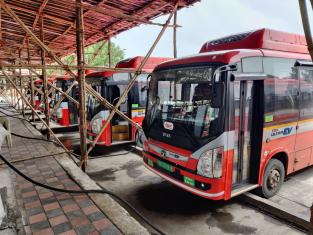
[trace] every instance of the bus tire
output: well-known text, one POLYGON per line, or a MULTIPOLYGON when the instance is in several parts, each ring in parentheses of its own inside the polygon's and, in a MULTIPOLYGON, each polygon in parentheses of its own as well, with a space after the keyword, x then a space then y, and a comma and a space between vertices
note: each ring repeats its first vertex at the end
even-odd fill
POLYGON ((138 130, 135 135, 135 142, 137 147, 143 148, 142 132, 138 130))
POLYGON ((280 189, 284 181, 285 175, 285 168, 282 162, 277 159, 271 159, 268 163, 265 170, 263 177, 263 183, 262 187, 259 188, 258 192, 261 196, 265 198, 269 198, 275 195, 280 189))

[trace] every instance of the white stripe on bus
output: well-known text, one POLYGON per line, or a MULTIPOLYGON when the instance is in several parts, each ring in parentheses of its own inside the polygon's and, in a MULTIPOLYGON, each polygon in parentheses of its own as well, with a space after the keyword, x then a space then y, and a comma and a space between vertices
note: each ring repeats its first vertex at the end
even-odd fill
POLYGON ((176 185, 185 189, 193 192, 202 196, 207 197, 218 197, 224 195, 224 191, 217 193, 213 194, 211 193, 207 193, 196 189, 179 182, 157 171, 148 165, 144 162, 144 164, 147 168, 168 181, 176 185))

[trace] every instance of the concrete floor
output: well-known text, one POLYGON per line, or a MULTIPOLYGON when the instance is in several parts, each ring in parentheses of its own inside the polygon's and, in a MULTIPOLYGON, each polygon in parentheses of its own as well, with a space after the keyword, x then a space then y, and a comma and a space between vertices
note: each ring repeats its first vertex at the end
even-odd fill
POLYGON ((293 211, 303 215, 308 221, 310 217, 310 208, 312 204, 313 200, 313 167, 310 167, 289 176, 276 196, 272 197, 270 200, 277 203, 282 206, 290 208, 293 211))
POLYGON ((129 154, 90 160, 88 166, 88 173, 92 178, 103 186, 113 191, 129 202, 151 221, 168 234, 177 234, 181 235, 186 234, 245 234, 305 234, 300 231, 254 209, 240 203, 235 199, 226 202, 222 201, 211 201, 193 195, 165 181, 158 176, 152 173, 143 166, 141 158, 137 154, 129 153, 129 154))

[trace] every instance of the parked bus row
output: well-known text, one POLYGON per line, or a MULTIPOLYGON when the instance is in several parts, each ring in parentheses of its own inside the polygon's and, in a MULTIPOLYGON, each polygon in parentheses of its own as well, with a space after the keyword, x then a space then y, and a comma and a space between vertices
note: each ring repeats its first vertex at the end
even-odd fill
MULTIPOLYGON (((119 109, 134 121, 143 126, 144 136, 119 116, 115 115, 98 141, 97 145, 110 146, 115 144, 135 142, 142 144, 144 138, 143 159, 146 167, 166 180, 192 193, 213 200, 226 200, 253 189, 268 199, 277 193, 287 175, 309 166, 313 164, 313 145, 310 140, 313 134, 313 66, 310 60, 304 36, 266 29, 231 35, 205 43, 197 55, 171 60, 167 58, 150 58, 146 66, 129 93, 127 98, 119 109)), ((131 78, 134 74, 103 71, 91 73, 86 76, 86 82, 111 103, 116 104, 131 78)), ((110 112, 92 96, 88 95, 87 104, 88 138, 92 141, 106 122, 110 112)), ((70 108, 69 101, 64 100, 60 117, 72 121, 63 121, 63 126, 78 122, 77 107, 70 108)), ((141 56, 118 63, 117 68, 137 68, 142 60, 141 56)), ((77 93, 74 87, 71 96, 77 100, 77 93)), ((65 91, 70 84, 63 85, 61 90, 65 91)))
MULTIPOLYGON (((165 61, 169 60, 169 58, 150 57, 143 68, 143 72, 139 75, 137 80, 129 93, 127 98, 119 109, 127 116, 141 126, 145 113, 149 75, 157 65, 165 61)), ((134 73, 104 71, 98 72, 86 71, 86 83, 92 86, 92 88, 111 103, 116 104, 127 86, 134 73)), ((139 145, 142 145, 142 132, 137 132, 135 128, 131 126, 128 122, 123 120, 119 115, 115 115, 112 120, 98 140, 97 145, 106 146, 110 146, 115 144, 119 144, 135 142, 139 145)), ((95 139, 109 114, 109 110, 98 102, 98 100, 89 93, 87 96, 87 129, 88 139, 91 141, 95 139)), ((56 112, 52 114, 53 120, 62 126, 67 127, 79 124, 79 111, 77 106, 67 98, 65 97, 60 104, 56 112)), ((65 75, 54 78, 50 78, 48 82, 54 84, 65 93, 74 82, 69 75, 65 75)), ((130 69, 134 70, 139 67, 145 57, 138 56, 133 58, 120 61, 116 66, 116 68, 130 69)), ((63 95, 58 92, 50 92, 49 101, 49 107, 51 111, 63 95)), ((36 109, 43 111, 44 107, 43 100, 43 95, 36 90, 34 100, 36 109)), ((69 93, 70 96, 79 102, 78 84, 75 84, 69 93)), ((34 82, 34 86, 38 88, 38 90, 42 90, 42 80, 39 79, 34 82)))

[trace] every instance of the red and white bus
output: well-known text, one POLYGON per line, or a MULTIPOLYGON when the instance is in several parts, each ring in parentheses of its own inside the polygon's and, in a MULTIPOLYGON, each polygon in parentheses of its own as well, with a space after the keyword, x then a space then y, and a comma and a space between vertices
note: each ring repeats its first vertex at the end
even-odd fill
POLYGON ((146 167, 170 182, 194 194, 213 200, 229 199, 244 192, 255 189, 265 197, 269 198, 277 193, 287 175, 313 164, 313 86, 313 67, 309 57, 304 36, 266 29, 253 31, 229 36, 205 43, 198 55, 178 59, 160 64, 154 71, 149 85, 147 111, 143 126, 144 133, 147 139, 144 144, 143 156, 146 167))
MULTIPOLYGON (((145 115, 148 81, 149 75, 157 65, 165 61, 169 60, 169 58, 164 58, 150 57, 142 70, 146 71, 139 75, 125 102, 120 106, 120 110, 134 121, 141 125, 145 115)), ((116 104, 126 88, 131 78, 135 74, 116 72, 103 71, 101 72, 95 72, 86 76, 86 82, 92 86, 92 87, 112 104, 116 104)), ((136 128, 132 127, 129 123, 116 114, 98 140, 97 145, 108 146, 125 143, 135 142, 136 141, 138 145, 142 144, 142 133, 136 132, 136 128)), ((109 114, 109 111, 97 101, 97 99, 90 95, 88 95, 87 102, 87 118, 88 138, 92 141, 100 131, 103 125, 104 125, 109 114)), ((140 55, 133 58, 120 61, 116 66, 116 68, 124 68, 135 69, 139 67, 143 59, 140 55)))
MULTIPOLYGON (((54 120, 61 125, 67 127, 75 125, 77 125, 79 120, 79 115, 78 117, 79 112, 77 106, 67 98, 65 97, 62 101, 57 111, 53 116, 54 120)), ((76 100, 79 101, 79 93, 78 83, 73 80, 70 75, 66 74, 65 75, 56 77, 56 86, 62 90, 65 93, 74 81, 76 84, 69 93, 69 97, 70 96, 76 100)), ((58 100, 62 97, 62 93, 56 92, 56 96, 54 100, 54 104, 58 102, 58 100)), ((87 75, 93 72, 94 71, 89 70, 85 70, 85 74, 87 75)))
MULTIPOLYGON (((35 90, 34 93, 34 101, 35 109, 40 110, 43 112, 44 110, 43 95, 39 93, 39 92, 35 90)), ((41 91, 43 91, 43 83, 42 79, 36 79, 34 82, 34 86, 41 91)), ((53 83, 55 82, 55 78, 53 77, 52 77, 48 79, 48 83, 53 83)), ((49 99, 51 96, 51 94, 49 94, 49 99)))
MULTIPOLYGON (((78 124, 78 110, 76 106, 73 102, 69 101, 68 98, 65 97, 62 101, 60 105, 55 114, 53 114, 53 117, 56 122, 63 126, 68 127, 72 125, 78 124)), ((56 86, 62 90, 65 93, 72 84, 74 80, 68 75, 62 75, 64 76, 60 76, 56 77, 56 86)), ((77 93, 78 91, 78 87, 77 85, 72 88, 72 89, 69 94, 72 97, 78 101, 77 93)), ((56 92, 55 103, 59 102, 58 101, 62 96, 61 92, 56 92)))

